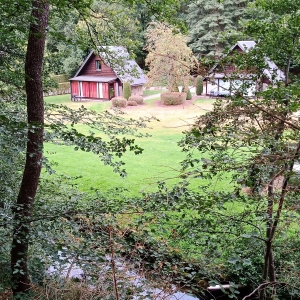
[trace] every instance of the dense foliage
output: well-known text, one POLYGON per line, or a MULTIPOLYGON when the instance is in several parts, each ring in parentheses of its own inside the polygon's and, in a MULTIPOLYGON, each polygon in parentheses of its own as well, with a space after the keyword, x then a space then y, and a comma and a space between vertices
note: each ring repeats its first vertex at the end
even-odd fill
MULTIPOLYGON (((112 166, 122 176, 126 175, 121 162, 114 162, 114 157, 121 157, 126 150, 131 150, 138 154, 142 149, 134 144, 134 140, 128 137, 137 127, 144 126, 144 121, 124 120, 120 116, 105 112, 100 116, 83 108, 75 112, 64 107, 51 107, 44 110, 43 90, 48 88, 47 75, 51 72, 60 72, 59 65, 65 56, 63 44, 56 42, 61 40, 67 44, 71 42, 75 29, 79 29, 72 43, 90 39, 89 44, 85 42, 85 48, 92 44, 98 49, 99 41, 98 31, 101 24, 93 20, 101 18, 105 24, 117 29, 106 32, 107 42, 113 40, 108 36, 110 32, 115 41, 122 39, 129 44, 131 31, 122 23, 131 24, 128 19, 116 17, 118 9, 127 15, 134 3, 128 1, 120 3, 95 2, 82 0, 75 3, 71 1, 30 1, 22 0, 11 5, 1 0, 2 15, 1 22, 0 51, 1 75, 0 83, 1 99, 1 136, 2 157, 6 163, 1 164, 1 175, 3 182, 1 205, 1 265, 5 271, 2 275, 1 289, 11 287, 15 298, 27 298, 34 289, 31 284, 41 283, 49 265, 45 260, 52 258, 52 264, 56 264, 57 251, 62 248, 54 236, 59 237, 51 225, 51 220, 72 219, 72 215, 80 214, 80 207, 72 199, 70 186, 70 194, 60 193, 62 186, 58 188, 54 178, 47 180, 40 180, 42 164, 51 172, 53 172, 43 155, 43 144, 45 140, 76 145, 74 150, 90 151, 100 156, 103 162, 112 166), (106 139, 97 137, 91 132, 87 135, 78 132, 73 126, 80 121, 95 130, 99 130, 108 135, 106 139), (43 60, 47 34, 54 38, 48 45, 48 61, 43 60), (96 8, 109 9, 109 19, 96 8), (65 17, 67 21, 71 21, 68 27, 57 21, 65 17), (45 200, 50 195, 55 196, 53 202, 45 200), (44 244, 37 242, 41 237, 48 241, 44 244), (122 133, 127 135, 121 139, 115 135, 122 133), (58 59, 50 59, 57 51, 58 59), (61 33, 67 28, 71 34, 61 33), (60 199, 66 204, 59 206, 60 199), (43 193, 37 195, 38 188, 43 193), (7 173, 9 169, 16 171, 7 173), (55 208, 58 203, 59 208, 55 208)), ((70 224, 70 232, 76 233, 76 223, 69 222, 62 230, 66 230, 64 236, 66 242, 70 224)), ((75 197, 83 203, 84 196, 75 197)), ((77 45, 71 49, 77 51, 77 45)), ((81 194, 75 190, 74 194, 81 194)), ((85 213, 90 214, 86 208, 85 213)))
MULTIPOLYGON (((252 37, 257 43, 256 47, 242 54, 238 53, 223 56, 215 71, 224 72, 223 66, 234 65, 236 70, 229 77, 231 97, 216 100, 213 110, 199 117, 180 143, 187 157, 181 164, 180 178, 184 181, 171 188, 161 181, 157 192, 141 194, 138 198, 123 197, 123 191, 117 187, 110 191, 93 190, 88 193, 80 192, 69 176, 58 176, 43 150, 43 142, 72 146, 75 151, 90 152, 122 176, 126 175, 123 162, 119 160, 127 150, 139 155, 143 151, 135 142, 138 128, 144 128, 148 118, 137 120, 125 118, 119 112, 98 114, 83 107, 77 110, 55 105, 44 105, 42 92, 54 84, 48 80, 48 74, 66 72, 71 76, 90 49, 97 50, 99 46, 119 43, 132 50, 143 40, 140 34, 154 18, 160 18, 163 12, 168 20, 179 5, 178 1, 122 1, 31 1, 23 0, 12 3, 1 0, 0 35, 0 191, 0 290, 12 290, 16 298, 42 298, 46 294, 48 298, 88 299, 132 299, 133 294, 141 299, 151 297, 153 290, 147 286, 149 282, 158 281, 168 287, 175 284, 203 298, 211 296, 206 294, 207 285, 230 282, 229 297, 237 299, 240 285, 248 287, 248 293, 259 299, 299 299, 299 174, 297 170, 300 155, 299 116, 299 78, 291 73, 299 64, 299 20, 299 2, 291 0, 255 0, 251 8, 264 17, 246 22, 243 35, 252 37), (69 280, 71 271, 78 266, 82 273, 78 283, 69 280), (191 176, 199 180, 199 191, 192 191, 186 180, 191 176), (284 70, 284 78, 280 77, 266 58, 273 60, 284 70), (215 189, 215 181, 227 179, 228 186, 222 191, 215 189), (254 80, 260 88, 253 97, 246 95, 254 80), (268 78, 268 89, 262 89, 262 74, 268 78), (78 130, 76 124, 86 124, 85 134, 78 130), (138 15, 141 25, 133 22, 138 15), (240 73, 244 74, 246 80, 240 80, 240 73), (48 22, 48 3, 51 7, 48 22), (135 278, 142 278, 138 285, 135 278), (42 49, 46 43, 45 56, 42 49)), ((195 58, 186 44, 186 38, 174 27, 158 22, 150 24, 146 33, 150 84, 160 85, 163 81, 172 92, 180 85, 189 93, 190 70, 195 66, 195 58)), ((191 45, 196 53, 214 55, 223 49, 226 43, 219 38, 222 31, 226 34, 239 28, 247 1, 189 1, 180 7, 185 12, 191 35, 191 45)), ((170 104, 182 103, 186 98, 168 98, 170 104)))
MULTIPOLYGON (((297 61, 299 53, 299 33, 296 29, 299 25, 299 5, 292 1, 288 4, 282 0, 258 1, 254 3, 266 13, 267 19, 248 21, 245 32, 251 34, 258 42, 254 48, 242 54, 234 53, 224 57, 217 67, 216 72, 224 72, 224 66, 235 65, 235 70, 227 79, 231 84, 232 96, 228 99, 220 99, 215 102, 213 111, 199 118, 193 128, 181 143, 185 152, 189 152, 187 160, 183 162, 184 170, 190 174, 205 178, 209 178, 226 174, 231 177, 235 188, 231 193, 213 193, 217 202, 223 201, 222 206, 215 212, 220 220, 221 232, 228 232, 228 243, 231 235, 236 237, 233 248, 229 248, 222 254, 229 255, 226 261, 232 265, 233 276, 239 276, 238 280, 252 286, 253 293, 258 299, 298 297, 299 286, 294 279, 299 269, 298 256, 298 241, 293 239, 299 230, 298 200, 299 194, 299 175, 297 169, 299 154, 299 132, 298 119, 295 114, 299 109, 299 79, 290 74, 290 64, 297 61), (246 96, 253 80, 258 85, 264 79, 268 78, 268 89, 258 89, 254 97, 246 96), (280 71, 269 62, 270 57, 278 62, 285 71, 284 76, 280 76, 280 71), (295 244, 293 250, 286 248, 291 243, 295 244), (199 159, 202 155, 210 153, 205 159, 199 159), (196 148, 201 154, 195 155, 196 148), (245 80, 240 79, 243 72, 245 80)), ((219 240, 218 247, 224 244, 219 240)))
POLYGON ((213 57, 220 56, 226 46, 231 46, 234 41, 231 39, 230 35, 234 32, 241 29, 240 25, 240 21, 245 15, 245 9, 249 0, 226 0, 222 1, 214 0, 199 0, 190 2, 186 15, 186 21, 190 37, 188 44, 196 55, 200 57, 207 55, 213 57))

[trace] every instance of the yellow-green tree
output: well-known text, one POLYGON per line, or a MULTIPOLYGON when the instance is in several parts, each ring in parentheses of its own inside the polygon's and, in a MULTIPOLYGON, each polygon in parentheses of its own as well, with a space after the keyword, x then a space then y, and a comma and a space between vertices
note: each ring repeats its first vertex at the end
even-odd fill
POLYGON ((146 60, 146 65, 149 67, 147 87, 160 85, 165 83, 169 91, 176 91, 179 84, 184 86, 188 86, 190 75, 190 71, 196 66, 197 62, 191 50, 186 43, 186 37, 179 32, 176 28, 166 23, 151 22, 146 32, 146 39, 147 41, 145 49, 148 53, 146 60))

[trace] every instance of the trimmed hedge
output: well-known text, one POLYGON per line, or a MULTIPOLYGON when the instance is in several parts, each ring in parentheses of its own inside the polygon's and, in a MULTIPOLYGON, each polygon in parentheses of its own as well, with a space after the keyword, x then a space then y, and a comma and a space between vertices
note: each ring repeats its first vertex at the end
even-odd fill
POLYGON ((190 90, 188 86, 184 87, 183 85, 181 92, 185 92, 187 94, 186 99, 187 100, 191 100, 192 99, 192 95, 190 90))
POLYGON ((202 76, 198 76, 197 78, 196 87, 196 95, 202 95, 203 91, 203 80, 202 76))
POLYGON ((128 100, 131 95, 131 86, 129 82, 125 82, 123 85, 123 97, 128 100))
POLYGON ((134 101, 138 104, 143 104, 143 97, 138 95, 133 95, 129 97, 128 101, 134 101))
POLYGON ((186 100, 191 100, 192 99, 192 95, 190 89, 188 89, 187 93, 186 100))
POLYGON ((187 94, 183 92, 184 93, 176 92, 163 92, 165 93, 161 93, 161 100, 162 104, 167 105, 179 105, 185 103, 187 94))
POLYGON ((128 100, 127 105, 130 106, 137 106, 138 105, 136 101, 130 100, 128 100))
POLYGON ((111 99, 112 105, 114 107, 126 107, 127 105, 127 100, 123 97, 115 97, 111 99))

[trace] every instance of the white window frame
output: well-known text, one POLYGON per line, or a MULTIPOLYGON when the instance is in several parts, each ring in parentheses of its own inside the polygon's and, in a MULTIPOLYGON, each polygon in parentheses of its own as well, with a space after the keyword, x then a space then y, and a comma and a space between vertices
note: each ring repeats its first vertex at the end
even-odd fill
POLYGON ((96 71, 101 71, 102 69, 102 65, 101 60, 95 60, 95 65, 96 71))

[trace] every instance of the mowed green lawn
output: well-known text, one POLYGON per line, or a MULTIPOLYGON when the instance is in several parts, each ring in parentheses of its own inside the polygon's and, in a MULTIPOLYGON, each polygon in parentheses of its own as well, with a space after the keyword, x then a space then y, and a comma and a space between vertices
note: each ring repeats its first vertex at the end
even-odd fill
MULTIPOLYGON (((154 116, 161 121, 154 121, 149 125, 153 129, 142 130, 151 134, 151 137, 145 138, 136 138, 136 143, 144 149, 143 154, 135 155, 129 151, 120 159, 126 163, 125 168, 129 176, 122 178, 114 172, 110 166, 104 166, 100 158, 93 154, 80 151, 75 151, 74 147, 45 144, 45 154, 50 161, 57 163, 54 167, 57 173, 61 173, 80 178, 74 180, 80 190, 87 191, 93 188, 104 190, 120 187, 124 188, 128 190, 128 195, 137 195, 143 191, 148 192, 157 190, 157 181, 164 180, 170 185, 181 181, 180 174, 180 161, 184 159, 185 155, 177 144, 179 140, 183 137, 182 131, 187 130, 197 116, 212 108, 213 100, 209 99, 200 98, 193 101, 188 101, 186 105, 165 107, 160 105, 158 98, 146 100, 144 104, 136 107, 128 107, 122 110, 126 113, 125 117, 129 117, 136 118, 144 116, 154 116)), ((112 109, 109 101, 71 102, 69 94, 60 96, 46 97, 45 101, 49 103, 64 104, 75 109, 79 108, 81 105, 99 112, 112 109)), ((191 179, 191 186, 195 189, 203 183, 199 179, 191 179)), ((218 183, 218 188, 224 188, 227 184, 226 180, 218 183)), ((212 183, 213 188, 215 183, 212 183)))

